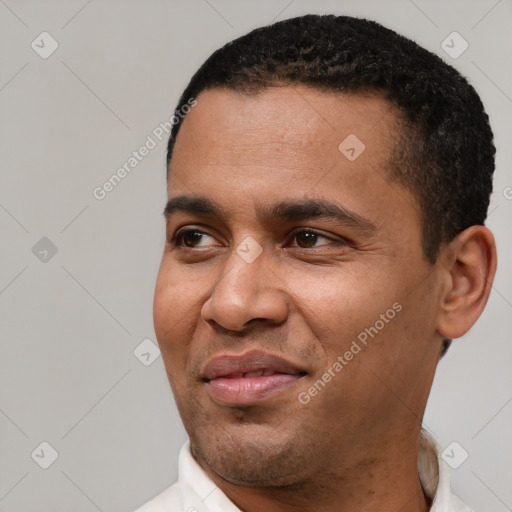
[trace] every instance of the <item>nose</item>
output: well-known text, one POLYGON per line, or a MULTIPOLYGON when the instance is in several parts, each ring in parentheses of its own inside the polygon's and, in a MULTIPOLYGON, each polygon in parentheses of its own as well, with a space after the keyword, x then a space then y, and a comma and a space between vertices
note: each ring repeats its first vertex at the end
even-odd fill
POLYGON ((209 298, 203 305, 201 315, 204 320, 211 324, 216 324, 230 331, 244 331, 252 320, 261 320, 273 325, 281 324, 287 319, 289 308, 286 298, 284 282, 269 265, 268 261, 263 253, 255 260, 249 263, 240 257, 238 253, 233 251, 225 270, 216 283, 209 298))

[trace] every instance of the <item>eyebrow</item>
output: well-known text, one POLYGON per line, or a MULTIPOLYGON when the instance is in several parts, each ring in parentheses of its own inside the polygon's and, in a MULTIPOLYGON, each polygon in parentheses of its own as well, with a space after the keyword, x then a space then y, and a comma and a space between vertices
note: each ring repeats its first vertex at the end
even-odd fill
MULTIPOLYGON (((322 199, 307 199, 309 200, 282 201, 272 205, 261 207, 258 212, 258 217, 262 222, 277 221, 301 221, 309 219, 317 219, 334 220, 344 225, 356 228, 368 234, 374 232, 378 227, 370 220, 331 201, 322 199)), ((166 219, 176 212, 181 212, 204 217, 216 217, 225 223, 229 216, 220 205, 206 197, 200 196, 183 195, 169 199, 163 213, 166 219)))
POLYGON ((211 217, 217 217, 224 221, 227 219, 222 208, 210 199, 204 197, 198 196, 183 195, 169 199, 165 207, 163 213, 166 219, 177 212, 189 213, 195 215, 211 217))

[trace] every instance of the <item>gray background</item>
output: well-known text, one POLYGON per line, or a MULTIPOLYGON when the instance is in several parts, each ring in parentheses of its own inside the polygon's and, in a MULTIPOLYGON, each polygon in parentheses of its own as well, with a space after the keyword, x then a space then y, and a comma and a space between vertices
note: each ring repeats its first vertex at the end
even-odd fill
MULTIPOLYGON (((1 340, 0 373, 0 511, 131 511, 172 483, 177 473, 177 455, 185 436, 176 411, 160 357, 146 367, 133 353, 144 339, 155 340, 152 322, 152 294, 164 241, 165 143, 161 141, 103 201, 93 198, 93 189, 103 184, 138 149, 157 126, 169 119, 180 93, 195 70, 215 48, 257 26, 308 12, 349 14, 376 19, 439 54, 468 76, 482 97, 492 121, 498 150, 495 186, 488 223, 498 240, 499 269, 486 311, 469 334, 457 341, 440 365, 424 422, 444 448, 455 440, 455 458, 468 457, 452 474, 453 490, 477 511, 512 511, 511 465, 512 387, 512 320, 511 226, 512 39, 510 35, 512 8, 511 0, 449 1, 240 1, 230 0, 160 1, 54 1, 0 0, 0 160, 1 166, 0 199, 1 264, 0 273, 1 340), (458 31, 470 46, 458 59, 449 58, 440 45, 451 32, 458 31), (45 30, 58 42, 58 49, 45 60, 31 48, 32 40, 48 51, 51 43, 38 37, 45 30), (51 450, 41 442, 46 441, 59 456, 47 470, 39 466, 51 461, 51 450)), ((145 364, 159 354, 142 346, 145 364)))

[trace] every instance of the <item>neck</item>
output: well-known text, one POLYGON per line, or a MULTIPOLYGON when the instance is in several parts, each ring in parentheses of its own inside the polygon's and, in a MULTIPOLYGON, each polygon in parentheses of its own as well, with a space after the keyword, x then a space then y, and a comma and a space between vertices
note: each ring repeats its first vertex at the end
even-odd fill
POLYGON ((419 479, 417 461, 419 445, 419 431, 414 439, 395 439, 382 441, 372 448, 367 442, 364 456, 353 457, 353 463, 348 463, 346 454, 335 457, 331 464, 297 479, 295 483, 271 486, 251 487, 226 481, 208 468, 204 468, 210 477, 231 501, 243 512, 257 512, 263 510, 267 512, 331 512, 367 510, 377 510, 381 512, 428 512, 431 503, 424 493, 419 479))

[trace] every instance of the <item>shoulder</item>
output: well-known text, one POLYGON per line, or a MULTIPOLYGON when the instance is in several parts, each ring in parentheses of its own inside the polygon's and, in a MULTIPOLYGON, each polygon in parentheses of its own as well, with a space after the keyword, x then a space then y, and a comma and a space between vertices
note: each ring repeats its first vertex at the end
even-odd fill
POLYGON ((166 489, 154 498, 140 507, 134 512, 181 512, 181 502, 178 483, 176 483, 166 489))
POLYGON ((455 495, 452 492, 451 497, 451 501, 453 509, 454 512, 473 512, 471 508, 467 505, 455 495))

